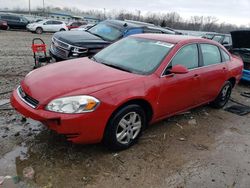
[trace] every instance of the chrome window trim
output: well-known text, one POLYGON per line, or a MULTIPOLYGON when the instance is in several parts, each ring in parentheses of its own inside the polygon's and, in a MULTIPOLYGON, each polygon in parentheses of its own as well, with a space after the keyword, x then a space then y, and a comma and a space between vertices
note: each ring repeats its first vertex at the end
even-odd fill
POLYGON ((17 93, 20 99, 26 104, 34 109, 37 108, 35 106, 29 103, 25 100, 23 98, 20 93, 19 89, 21 88, 20 84, 17 88, 17 93))
MULTIPOLYGON (((213 45, 217 47, 220 52, 220 47, 216 45, 209 43, 202 43, 198 42, 194 42, 192 43, 186 44, 179 49, 173 56, 167 64, 167 65, 162 72, 160 77, 162 78, 168 76, 172 74, 166 75, 164 75, 164 73, 166 70, 169 64, 181 49, 189 45, 195 44, 199 45, 200 44, 208 44, 213 45)), ((223 61, 222 59, 221 62, 219 63, 208 65, 194 68, 190 69, 187 69, 190 71, 188 72, 202 68, 206 68, 207 67, 212 66, 223 63, 225 63, 228 61, 224 62, 223 61)), ((231 61, 231 56, 230 59, 231 61)), ((222 58, 222 54, 221 57, 222 58)))
MULTIPOLYGON (((162 72, 160 77, 164 77, 169 75, 164 75, 164 73, 166 70, 169 64, 175 57, 180 50, 185 47, 189 45, 197 44, 195 45, 199 44, 197 42, 194 42, 186 44, 179 49, 173 56, 167 64, 163 71, 162 72)), ((189 71, 194 69, 188 69, 189 71)), ((197 50, 198 52, 198 48, 197 46, 197 50)))

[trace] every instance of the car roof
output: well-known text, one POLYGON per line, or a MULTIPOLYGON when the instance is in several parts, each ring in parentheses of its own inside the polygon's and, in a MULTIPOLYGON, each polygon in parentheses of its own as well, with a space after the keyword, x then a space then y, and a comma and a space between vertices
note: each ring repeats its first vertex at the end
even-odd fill
POLYGON ((125 29, 136 28, 142 28, 146 27, 138 24, 137 24, 124 21, 118 20, 106 20, 102 22, 104 23, 108 23, 116 26, 117 27, 125 29))
POLYGON ((173 44, 177 44, 178 43, 187 41, 192 42, 202 42, 214 44, 216 44, 218 43, 211 40, 205 39, 198 37, 191 36, 185 35, 180 35, 162 34, 135 34, 137 35, 132 35, 132 37, 142 38, 147 39, 156 40, 173 44))
POLYGON ((176 33, 175 32, 169 29, 160 27, 158 26, 153 25, 149 25, 143 24, 139 22, 138 23, 129 21, 130 20, 125 21, 117 20, 106 20, 102 22, 104 23, 108 23, 114 26, 115 27, 119 28, 121 30, 125 30, 135 28, 145 28, 158 30, 166 33, 172 34, 176 33))

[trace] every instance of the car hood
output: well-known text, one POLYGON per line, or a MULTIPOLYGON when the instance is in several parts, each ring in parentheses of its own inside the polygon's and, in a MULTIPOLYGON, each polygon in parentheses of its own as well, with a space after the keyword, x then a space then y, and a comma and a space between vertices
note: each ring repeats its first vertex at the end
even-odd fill
POLYGON ((244 30, 240 31, 235 31, 231 32, 232 40, 233 44, 233 48, 250 48, 250 30, 244 30))
POLYGON ((59 32, 55 33, 54 36, 55 38, 69 44, 76 46, 84 47, 88 47, 88 45, 95 44, 110 44, 110 42, 109 41, 105 41, 101 38, 90 33, 86 31, 81 31, 73 30, 75 31, 71 31, 59 32))
POLYGON ((60 97, 64 96, 77 95, 88 95, 90 94, 108 87, 141 77, 142 76, 123 71, 113 68, 107 66, 93 61, 87 58, 81 58, 73 60, 65 61, 45 66, 41 68, 35 70, 28 74, 22 82, 21 85, 25 93, 26 93, 33 98, 39 101, 40 104, 47 104, 51 100, 60 97))

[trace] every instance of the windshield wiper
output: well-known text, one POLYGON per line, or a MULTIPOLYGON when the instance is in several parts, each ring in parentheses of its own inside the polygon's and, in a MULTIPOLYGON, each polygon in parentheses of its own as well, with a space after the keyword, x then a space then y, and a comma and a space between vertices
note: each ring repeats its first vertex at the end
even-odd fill
POLYGON ((110 40, 109 40, 95 33, 93 33, 88 30, 86 30, 86 32, 91 33, 91 34, 96 36, 106 41, 112 41, 110 40))
POLYGON ((107 64, 109 63, 100 62, 103 64, 110 67, 124 71, 131 73, 133 73, 133 71, 127 69, 113 64, 107 64))

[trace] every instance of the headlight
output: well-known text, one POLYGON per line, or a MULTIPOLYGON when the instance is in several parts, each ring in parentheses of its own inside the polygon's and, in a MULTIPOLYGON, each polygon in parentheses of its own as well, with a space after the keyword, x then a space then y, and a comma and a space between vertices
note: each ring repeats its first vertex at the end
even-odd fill
POLYGON ((100 102, 99 100, 91 96, 86 96, 82 95, 84 96, 76 96, 59 98, 51 101, 46 107, 47 110, 55 112, 66 113, 73 113, 71 114, 79 113, 90 112, 94 111, 99 104, 100 102))
POLYGON ((75 53, 85 53, 89 50, 87 48, 73 47, 72 52, 75 53))

